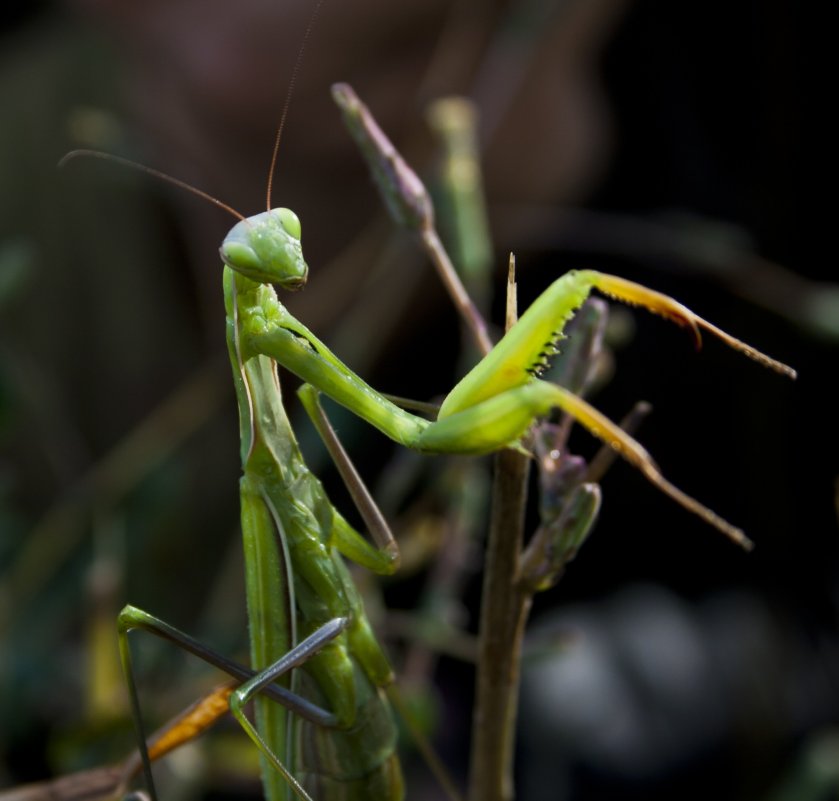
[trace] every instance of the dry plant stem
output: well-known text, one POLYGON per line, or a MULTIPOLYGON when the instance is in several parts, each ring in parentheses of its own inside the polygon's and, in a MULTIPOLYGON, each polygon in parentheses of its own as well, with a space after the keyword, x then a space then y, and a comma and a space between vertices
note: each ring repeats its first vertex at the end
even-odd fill
POLYGON ((481 353, 485 355, 491 351, 493 346, 487 332, 485 321, 467 293, 448 256, 434 227, 424 226, 421 232, 422 242, 461 317, 465 321, 467 328, 481 353))
MULTIPOLYGON (((531 605, 532 592, 524 589, 519 579, 519 564, 524 538, 524 522, 530 459, 522 453, 509 449, 495 455, 490 528, 486 552, 479 637, 476 700, 474 708, 468 801, 506 801, 513 798, 513 760, 519 688, 520 666, 525 626, 531 605)), ((517 321, 517 290, 515 278, 515 257, 511 252, 508 265, 505 330, 510 330, 517 321)))
POLYGON ((498 453, 495 458, 492 513, 483 583, 476 702, 473 719, 468 800, 473 801, 508 801, 513 798, 512 772, 513 750, 518 700, 520 665, 525 625, 531 604, 532 594, 521 589, 518 580, 518 562, 522 546, 529 458, 520 453, 509 449, 498 453))
POLYGON ((418 233, 426 250, 452 298, 455 305, 482 353, 487 354, 492 348, 483 319, 465 289, 439 239, 434 222, 434 212, 430 197, 423 183, 401 156, 368 109, 348 84, 339 83, 332 86, 333 98, 341 111, 349 133, 354 138, 369 166, 391 216, 400 227, 418 233))
POLYGON ((49 781, 31 783, 0 791, 0 801, 112 801, 123 794, 124 769, 122 765, 117 765, 77 772, 49 781))

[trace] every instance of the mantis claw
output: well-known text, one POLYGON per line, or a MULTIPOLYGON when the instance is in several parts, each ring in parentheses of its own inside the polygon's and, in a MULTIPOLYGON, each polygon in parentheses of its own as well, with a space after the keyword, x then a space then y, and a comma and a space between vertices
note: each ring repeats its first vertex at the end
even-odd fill
POLYGON ((690 329, 694 337, 698 349, 701 345, 701 328, 706 330, 736 350, 765 367, 793 379, 797 377, 796 371, 787 365, 765 354, 722 330, 693 312, 685 306, 666 295, 628 280, 611 275, 598 273, 594 283, 597 289, 609 296, 628 304, 641 306, 682 326, 690 329))

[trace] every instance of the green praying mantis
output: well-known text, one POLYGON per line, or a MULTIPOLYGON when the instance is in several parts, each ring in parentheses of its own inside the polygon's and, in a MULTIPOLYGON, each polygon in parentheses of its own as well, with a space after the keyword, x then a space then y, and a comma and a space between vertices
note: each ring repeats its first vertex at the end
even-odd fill
MULTIPOLYGON (((353 492, 360 513, 380 547, 374 546, 353 529, 328 499, 318 479, 307 469, 283 406, 272 349, 257 339, 262 330, 278 331, 275 315, 282 308, 267 276, 295 289, 305 282, 307 270, 300 247, 300 224, 293 212, 281 208, 239 223, 224 242, 224 287, 228 346, 239 410, 243 474, 240 484, 242 534, 244 542, 252 666, 262 671, 230 694, 230 709, 260 749, 268 766, 263 773, 267 798, 286 799, 289 788, 298 798, 399 799, 405 795, 396 748, 396 729, 382 689, 393 681, 393 672, 370 627, 359 596, 340 555, 379 573, 392 573, 399 564, 396 542, 323 415, 314 386, 303 386, 298 394, 353 492), (242 709, 257 693, 283 676, 286 691, 276 703, 258 697, 255 728, 242 709), (255 248, 268 273, 253 267, 244 249, 255 248), (292 710, 303 722, 298 745, 287 709, 292 710), (304 670, 289 681, 290 670, 303 662, 304 670)), ((133 628, 143 628, 175 641, 224 670, 244 679, 230 663, 146 612, 129 606, 119 616, 121 651, 128 676, 132 671, 126 635, 133 628)), ((135 717, 140 720, 136 692, 132 690, 135 717)), ((147 775, 150 779, 148 757, 144 754, 147 775)))
MULTIPOLYGON (((142 610, 126 606, 119 618, 121 653, 131 689, 135 719, 141 720, 127 636, 130 629, 141 628, 173 641, 244 682, 230 694, 230 709, 261 752, 266 796, 272 801, 288 799, 395 801, 404 797, 404 784, 395 748, 396 732, 385 690, 393 680, 393 671, 370 626, 343 558, 385 575, 397 570, 400 551, 387 525, 334 434, 318 401, 324 394, 402 445, 427 454, 481 455, 509 447, 528 452, 527 432, 533 422, 558 410, 569 415, 643 473, 651 483, 741 545, 750 545, 742 532, 667 481, 643 446, 585 401, 564 388, 540 379, 571 317, 593 291, 647 309, 689 328, 699 342, 700 331, 709 332, 764 366, 794 378, 794 370, 730 336, 669 297, 619 277, 589 270, 571 271, 552 283, 485 357, 447 395, 433 421, 411 413, 371 387, 284 307, 274 287, 296 291, 306 283, 308 268, 302 254, 300 219, 288 208, 270 208, 270 181, 268 210, 248 218, 216 201, 239 219, 221 245, 227 343, 238 405, 242 468, 240 491, 251 647, 251 671, 238 666, 142 610), (352 528, 327 497, 320 482, 306 467, 284 408, 277 373, 278 364, 301 378, 300 399, 347 483, 373 542, 352 528), (243 712, 250 700, 255 702, 255 726, 243 712)), ((154 787, 141 729, 141 751, 150 790, 154 787)), ((179 181, 143 167, 154 175, 183 186, 179 181)))

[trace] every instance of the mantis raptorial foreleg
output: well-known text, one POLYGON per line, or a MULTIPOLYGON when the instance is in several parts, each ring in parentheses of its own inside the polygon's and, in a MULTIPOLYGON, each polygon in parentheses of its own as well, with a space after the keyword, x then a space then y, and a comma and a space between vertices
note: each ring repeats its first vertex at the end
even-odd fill
MULTIPOLYGON (((242 347, 247 354, 266 354, 406 447, 430 453, 482 454, 505 447, 521 447, 521 438, 535 419, 561 408, 636 467, 658 488, 742 545, 749 544, 742 532, 667 481, 643 446, 583 400, 560 386, 538 379, 561 338, 565 324, 593 289, 630 304, 639 305, 691 329, 698 344, 703 328, 761 364, 793 378, 794 370, 727 334, 671 298, 621 278, 588 270, 571 272, 556 280, 532 305, 492 351, 471 370, 446 397, 434 423, 411 414, 387 400, 346 367, 316 336, 288 313, 273 293, 262 296, 260 316, 242 321, 242 347)), ((230 253, 223 245, 222 256, 232 265, 230 253)))

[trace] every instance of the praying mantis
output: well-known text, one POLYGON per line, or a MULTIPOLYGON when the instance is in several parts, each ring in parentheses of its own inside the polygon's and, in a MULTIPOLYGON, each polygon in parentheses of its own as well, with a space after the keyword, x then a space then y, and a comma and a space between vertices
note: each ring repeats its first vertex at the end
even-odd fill
MULTIPOLYGON (((704 330, 763 365, 794 378, 793 370, 729 335, 669 297, 619 277, 589 270, 567 272, 551 284, 489 353, 447 394, 434 421, 411 413, 372 388, 283 306, 275 288, 294 290, 303 287, 309 270, 302 253, 300 220, 289 208, 270 208, 270 187, 267 211, 247 218, 228 208, 239 220, 221 244, 227 344, 238 405, 242 468, 240 492, 253 669, 258 672, 230 695, 230 708, 263 755, 265 791, 268 799, 371 799, 375 801, 404 798, 404 786, 395 749, 395 729, 384 691, 394 674, 371 629, 342 556, 383 575, 397 570, 400 559, 396 542, 331 429, 318 400, 323 393, 405 447, 429 454, 481 455, 509 447, 528 452, 527 431, 534 421, 561 409, 642 472, 658 488, 740 544, 748 546, 744 533, 668 482, 642 445, 581 398, 540 378, 571 317, 593 291, 633 305, 639 305, 689 328, 697 340, 704 330), (284 408, 277 373, 278 364, 304 381, 298 395, 345 479, 375 544, 371 544, 347 523, 304 462, 284 408), (251 699, 257 704, 255 727, 242 710, 251 699), (262 696, 270 686, 275 701, 262 696)), ((172 640, 224 670, 245 678, 235 666, 146 612, 129 606, 120 615, 121 652, 128 675, 133 674, 127 639, 129 630, 140 627, 172 640)), ((132 700, 138 721, 139 708, 132 678, 132 700)), ((142 754, 152 793, 148 755, 142 754)))
MULTIPOLYGON (((289 788, 299 799, 324 798, 402 799, 405 790, 395 749, 396 729, 382 689, 393 681, 393 672, 368 623, 361 600, 343 562, 341 554, 378 573, 392 573, 398 566, 398 549, 390 531, 323 416, 314 386, 303 386, 298 394, 353 492, 360 513, 381 547, 374 546, 357 533, 331 504, 317 478, 306 467, 282 403, 274 358, 252 335, 268 321, 272 330, 279 303, 268 276, 287 287, 298 287, 305 281, 307 270, 300 246, 300 224, 293 212, 281 208, 242 222, 246 239, 260 251, 266 268, 250 266, 242 244, 243 231, 237 225, 221 247, 236 255, 225 255, 224 292, 227 321, 227 341, 239 409, 243 474, 240 484, 241 509, 253 667, 265 670, 230 694, 230 708, 262 753, 268 767, 262 772, 268 799, 285 799, 289 788), (258 691, 285 674, 285 688, 302 685, 305 696, 324 702, 326 710, 304 700, 298 692, 286 694, 278 704, 257 698, 257 730, 242 711, 258 691), (284 703, 308 723, 301 733, 300 772, 297 777, 285 763, 294 764, 294 734, 284 703), (303 661, 305 676, 292 684, 287 673, 303 661)), ((233 669, 186 636, 139 609, 128 606, 119 617, 121 651, 128 676, 132 672, 127 632, 141 627, 175 641, 230 673, 233 669)), ((132 679, 132 702, 139 721, 139 707, 132 679)), ((150 770, 145 748, 141 748, 148 778, 150 770)))
MULTIPOLYGON (((373 635, 340 554, 378 573, 391 573, 398 567, 398 547, 331 431, 319 405, 319 393, 329 396, 400 444, 422 452, 479 455, 507 447, 526 449, 524 437, 533 420, 560 408, 640 470, 653 484, 740 544, 748 544, 742 532, 665 480, 644 447, 582 399, 540 378, 568 320, 593 290, 650 310, 689 327, 696 337, 704 329, 765 366, 791 376, 794 371, 725 333, 670 298, 622 278, 592 271, 568 272, 545 290, 497 345, 448 393, 434 422, 408 412, 369 386, 283 306, 274 288, 297 289, 305 283, 308 269, 302 254, 300 221, 290 209, 276 208, 237 222, 221 245, 228 346, 239 409, 243 477, 241 481, 242 527, 245 545, 253 667, 264 670, 231 695, 231 709, 275 771, 265 772, 268 798, 282 798, 288 787, 300 798, 400 799, 404 793, 394 748, 395 732, 381 689, 393 680, 390 665, 373 635), (275 366, 281 365, 303 379, 300 399, 355 493, 356 502, 379 547, 364 540, 330 503, 317 479, 306 468, 284 410, 275 366), (290 663, 301 664, 306 688, 325 708, 315 709, 291 698, 285 703, 306 721, 300 780, 280 756, 292 752, 286 708, 259 698, 256 730, 241 709, 264 687, 289 670, 290 663), (359 775, 321 775, 326 738, 330 738, 329 753, 345 752, 359 775), (296 646, 294 659, 283 659, 296 646)), ((170 637, 167 625, 130 606, 119 617, 123 639, 129 628, 142 627, 170 637)))

